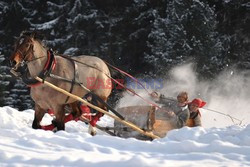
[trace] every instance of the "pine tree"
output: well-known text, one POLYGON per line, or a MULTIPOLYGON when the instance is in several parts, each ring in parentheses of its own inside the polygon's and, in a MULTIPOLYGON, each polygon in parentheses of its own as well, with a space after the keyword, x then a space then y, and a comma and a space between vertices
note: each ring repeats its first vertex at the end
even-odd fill
POLYGON ((152 20, 154 20, 154 12, 159 10, 160 14, 164 8, 163 4, 165 0, 152 1, 138 0, 133 1, 129 1, 123 2, 115 7, 116 10, 112 11, 111 16, 112 20, 111 31, 111 48, 113 55, 112 55, 114 63, 124 69, 133 74, 142 74, 150 68, 149 64, 144 62, 144 54, 149 51, 147 45, 148 35, 151 31, 152 25, 152 20))
POLYGON ((6 105, 15 107, 20 109, 24 109, 24 105, 28 103, 31 104, 30 101, 30 97, 29 99, 29 100, 23 98, 20 100, 19 99, 17 95, 17 92, 25 91, 24 95, 29 97, 29 94, 25 85, 21 84, 17 89, 14 86, 19 82, 17 80, 10 75, 10 69, 7 65, 7 61, 9 56, 10 56, 13 51, 13 45, 16 37, 18 37, 20 33, 24 30, 27 30, 30 26, 29 17, 28 17, 32 10, 26 8, 23 4, 25 4, 29 1, 21 0, 23 1, 6 1, 4 5, 6 5, 4 8, 1 13, 1 17, 0 22, 2 26, 0 28, 1 29, 0 34, 0 38, 5 42, 0 44, 0 48, 2 48, 2 53, 5 57, 3 60, 1 68, 1 89, 3 89, 1 92, 1 96, 3 97, 1 100, 2 104, 0 105, 6 105), (16 105, 16 101, 21 101, 18 103, 20 104, 16 105), (15 91, 11 89, 16 89, 15 91))
POLYGON ((215 5, 215 9, 217 14, 218 25, 217 29, 220 34, 221 39, 223 48, 222 56, 229 67, 235 65, 242 69, 250 69, 250 42, 250 33, 249 29, 250 21, 250 11, 249 13, 250 6, 248 0, 244 0, 232 1, 225 0, 221 1, 210 1, 210 6, 215 5))
POLYGON ((71 34, 70 42, 73 47, 78 49, 78 54, 83 54, 94 55, 100 57, 104 57, 104 55, 107 51, 107 47, 104 45, 106 44, 108 39, 107 35, 108 27, 107 17, 100 11, 96 8, 95 4, 90 1, 86 0, 82 1, 78 0, 76 0, 72 6, 67 16, 68 23, 68 27, 71 34))
POLYGON ((221 67, 222 63, 220 57, 221 44, 217 36, 217 32, 215 30, 217 24, 214 9, 207 4, 196 0, 171 0, 165 4, 167 8, 165 17, 160 16, 159 12, 155 12, 156 18, 154 21, 154 27, 149 35, 148 45, 152 51, 145 56, 147 62, 154 64, 155 70, 158 74, 163 74, 172 67, 187 61, 192 61, 196 62, 198 71, 211 77, 215 70, 221 67), (211 70, 208 70, 208 64, 212 67, 211 70))
MULTIPOLYGON (((4 106, 4 96, 5 96, 4 92, 6 85, 7 87, 8 81, 6 84, 5 78, 4 80, 5 76, 5 66, 3 66, 2 61, 3 63, 5 59, 3 55, 0 55, 0 65, 1 63, 0 70, 0 106, 4 106)), ((0 51, 1 53, 1 49, 0 51)))
POLYGON ((21 80, 17 80, 14 85, 12 89, 9 91, 9 95, 6 99, 5 101, 6 105, 11 106, 11 107, 19 109, 21 111, 26 109, 30 109, 33 108, 34 105, 32 100, 31 99, 29 94, 29 90, 28 89, 24 87, 24 85, 21 80))
POLYGON ((172 67, 179 64, 191 61, 197 63, 197 71, 209 78, 226 67, 234 64, 243 69, 250 69, 249 46, 249 4, 247 0, 230 1, 226 0, 221 1, 215 0, 208 1, 204 0, 137 0, 117 1, 85 0, 72 0, 66 1, 62 0, 44 1, 36 0, 32 1, 26 0, 17 0, 13 1, 3 0, 0 3, 0 47, 1 55, 5 55, 5 60, 0 69, 1 73, 0 81, 2 91, 0 96, 5 98, 1 100, 2 105, 10 105, 23 108, 27 107, 31 102, 25 97, 30 95, 26 86, 10 76, 6 61, 9 56, 12 53, 15 40, 23 30, 35 30, 40 32, 45 35, 47 46, 52 48, 60 53, 72 55, 94 55, 106 60, 124 70, 134 75, 141 75, 145 74, 153 76, 166 73, 172 67), (19 93, 18 103, 13 100, 19 93), (21 107, 21 100, 25 105, 21 107))

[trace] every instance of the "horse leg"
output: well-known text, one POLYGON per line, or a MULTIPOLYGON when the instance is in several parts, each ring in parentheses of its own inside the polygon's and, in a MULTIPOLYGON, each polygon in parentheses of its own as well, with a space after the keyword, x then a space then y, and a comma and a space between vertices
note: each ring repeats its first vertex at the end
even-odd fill
MULTIPOLYGON (((97 131, 96 133, 96 127, 95 129, 96 124, 104 114, 100 112, 97 112, 96 114, 90 122, 88 130, 89 134, 93 135, 92 136, 96 135, 97 131)), ((107 111, 107 110, 106 106, 102 103, 101 104, 98 100, 98 104, 97 104, 99 108, 101 108, 106 111, 107 111)), ((105 103, 107 100, 107 98, 101 97, 105 103)))
MULTIPOLYGON (((87 111, 82 110, 81 112, 78 106, 78 102, 75 102, 68 105, 72 108, 72 113, 70 114, 72 114, 74 119, 78 118, 87 111)), ((100 118, 96 117, 92 119, 90 118, 89 128, 88 130, 89 134, 93 135, 92 136, 96 135, 96 129, 95 127, 96 123, 99 119, 100 118)), ((85 121, 80 118, 80 120, 81 120, 85 122, 86 120, 85 121)), ((99 113, 97 114, 103 114, 101 113, 97 112, 99 113)), ((89 119, 87 118, 85 117, 85 119, 89 119)), ((90 110, 89 113, 90 115, 90 110)))
POLYGON ((53 123, 57 129, 57 131, 61 130, 65 130, 65 125, 64 121, 65 117, 65 111, 64 109, 65 105, 60 105, 62 106, 59 106, 54 109, 55 113, 55 120, 53 120, 53 123))
POLYGON ((74 102, 69 104, 68 103, 68 107, 72 108, 71 109, 71 111, 66 117, 65 115, 64 122, 65 123, 66 123, 73 120, 78 121, 80 116, 81 116, 81 112, 82 113, 79 108, 78 106, 78 102, 74 102))
POLYGON ((81 116, 81 112, 78 106, 78 101, 77 101, 75 102, 74 102, 70 104, 69 105, 72 110, 72 112, 71 113, 74 119, 79 118, 81 116))
POLYGON ((35 110, 34 119, 32 124, 32 128, 35 129, 41 129, 41 127, 40 123, 46 111, 43 109, 37 104, 35 104, 35 110))

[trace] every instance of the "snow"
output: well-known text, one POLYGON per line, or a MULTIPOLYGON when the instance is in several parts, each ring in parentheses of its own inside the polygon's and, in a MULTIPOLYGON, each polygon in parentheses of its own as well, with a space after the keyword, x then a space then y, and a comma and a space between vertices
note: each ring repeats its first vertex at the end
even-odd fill
POLYGON ((66 55, 72 55, 76 52, 80 50, 77 48, 70 47, 72 48, 67 48, 69 49, 65 50, 63 54, 66 55))
MULTIPOLYGON (((110 167, 115 166, 123 167, 128 166, 138 166, 149 167, 154 166, 158 167, 175 166, 231 166, 250 166, 250 125, 239 126, 235 125, 218 128, 207 128, 199 127, 193 128, 183 127, 185 128, 170 131, 166 137, 151 141, 142 141, 132 138, 126 139, 110 136, 100 131, 93 137, 87 133, 88 126, 81 122, 77 122, 71 121, 66 124, 66 130, 54 133, 50 131, 36 130, 31 128, 34 112, 33 110, 27 110, 20 112, 10 107, 0 107, 0 166, 95 166, 106 166, 110 167)), ((99 124, 103 126, 112 125, 113 120, 105 116, 101 120, 99 124)), ((41 124, 49 124, 52 118, 46 114, 41 124)))
POLYGON ((32 24, 32 26, 36 28, 38 30, 44 30, 51 29, 54 25, 58 23, 59 17, 57 18, 52 20, 41 24, 32 24))

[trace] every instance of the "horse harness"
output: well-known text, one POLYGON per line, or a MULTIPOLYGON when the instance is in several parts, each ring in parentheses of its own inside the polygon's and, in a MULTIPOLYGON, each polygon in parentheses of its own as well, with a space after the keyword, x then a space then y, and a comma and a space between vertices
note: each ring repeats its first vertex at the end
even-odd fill
MULTIPOLYGON (((43 70, 39 73, 38 77, 42 78, 43 80, 44 81, 51 73, 55 67, 56 63, 55 57, 53 51, 49 50, 48 49, 47 56, 48 54, 48 59, 45 65, 43 70)), ((38 81, 34 78, 32 78, 29 76, 27 63, 23 63, 20 68, 19 72, 22 74, 20 77, 25 84, 30 87, 38 86, 38 85, 42 84, 42 83, 38 81)))
MULTIPOLYGON (((91 93, 94 98, 98 101, 106 106, 108 110, 111 110, 117 116, 121 119, 124 120, 124 117, 121 115, 116 111, 109 105, 98 96, 90 90, 83 85, 83 83, 79 82, 79 78, 78 67, 76 63, 76 62, 87 66, 91 68, 93 68, 101 72, 103 72, 102 71, 94 66, 92 66, 83 62, 79 61, 63 55, 58 55, 72 62, 74 69, 74 75, 73 79, 68 79, 52 73, 53 70, 55 69, 56 61, 54 53, 52 50, 48 50, 48 51, 47 55, 48 59, 43 70, 39 73, 38 77, 40 77, 44 82, 48 76, 49 77, 67 82, 71 83, 71 87, 69 91, 69 93, 72 93, 73 89, 75 84, 77 84, 87 91, 87 92, 91 93)), ((42 83, 38 81, 34 78, 32 78, 29 76, 27 62, 25 62, 23 67, 19 71, 21 74, 21 76, 19 76, 26 85, 30 87, 34 87, 39 85, 42 84, 42 83)), ((70 97, 68 95, 64 103, 67 103, 70 97)))
MULTIPOLYGON (((79 78, 78 67, 76 63, 71 59, 67 59, 70 60, 72 62, 74 69, 74 75, 72 80, 64 78, 54 74, 52 74, 52 72, 55 68, 56 64, 56 61, 54 53, 51 49, 47 51, 47 61, 43 69, 39 74, 38 77, 45 81, 47 77, 49 77, 66 81, 71 83, 71 87, 69 91, 71 93, 72 93, 74 86, 74 84, 78 83, 77 81, 79 78)), ((30 77, 28 70, 28 66, 27 65, 30 61, 28 62, 23 62, 19 68, 19 69, 17 72, 21 74, 19 76, 25 84, 29 87, 33 87, 38 86, 43 83, 38 81, 34 78, 30 77)), ((68 95, 64 103, 67 103, 69 99, 69 97, 68 95)), ((64 58, 66 57, 64 56, 60 56, 64 58)), ((34 60, 36 60, 35 58, 34 60)))

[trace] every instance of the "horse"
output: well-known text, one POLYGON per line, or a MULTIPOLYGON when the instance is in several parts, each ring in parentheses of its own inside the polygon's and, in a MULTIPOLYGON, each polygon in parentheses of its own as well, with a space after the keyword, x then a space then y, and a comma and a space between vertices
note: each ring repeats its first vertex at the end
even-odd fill
MULTIPOLYGON (((70 57, 54 53, 49 49, 45 45, 40 38, 38 33, 34 32, 22 32, 14 45, 14 52, 10 57, 11 71, 16 77, 21 78, 24 83, 30 87, 30 93, 31 97, 35 103, 35 108, 34 119, 32 125, 32 129, 41 129, 40 122, 48 109, 53 109, 55 116, 55 125, 57 130, 65 130, 64 117, 65 119, 65 112, 64 107, 67 105, 71 106, 76 111, 76 100, 49 87, 34 79, 37 76, 77 96, 82 97, 90 91, 101 99, 106 102, 110 94, 112 89, 107 81, 111 78, 111 75, 108 67, 102 59, 94 56, 82 55, 75 57, 70 57), (97 87, 100 81, 102 82, 102 86, 97 87)), ((99 102, 98 107, 106 109, 104 105, 99 102)), ((92 133, 94 133, 94 128, 89 125, 92 133)))

